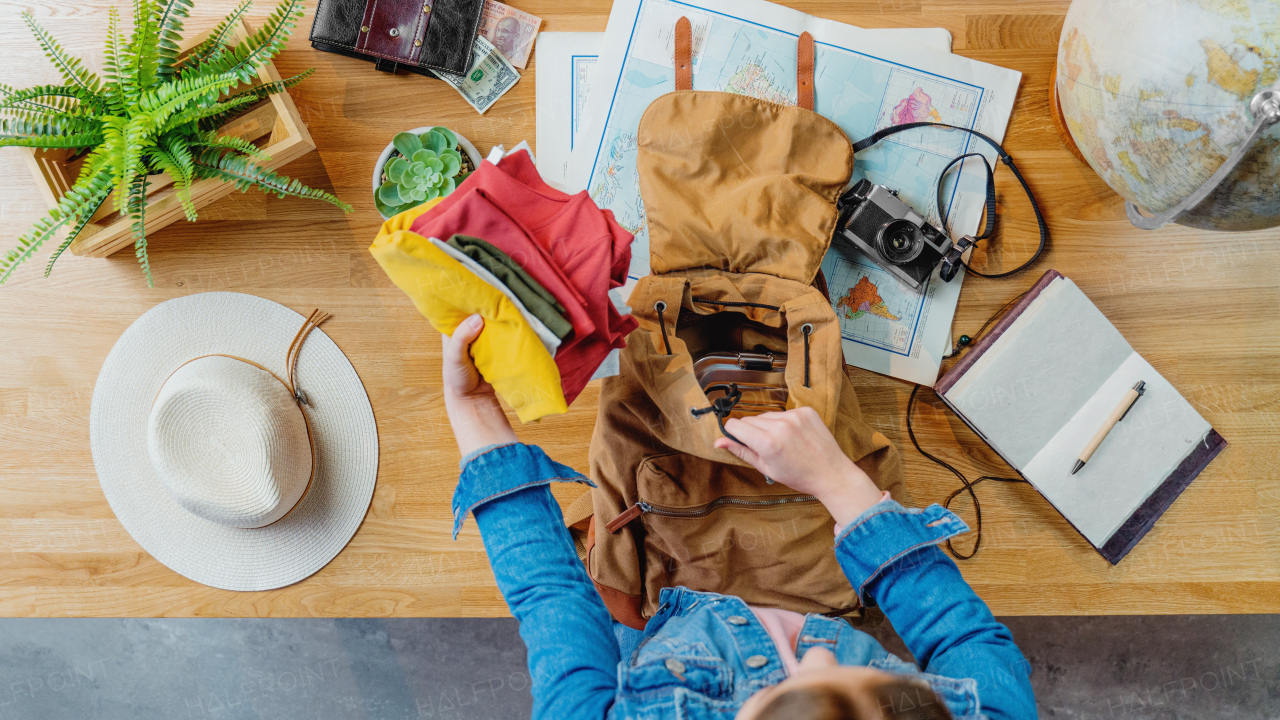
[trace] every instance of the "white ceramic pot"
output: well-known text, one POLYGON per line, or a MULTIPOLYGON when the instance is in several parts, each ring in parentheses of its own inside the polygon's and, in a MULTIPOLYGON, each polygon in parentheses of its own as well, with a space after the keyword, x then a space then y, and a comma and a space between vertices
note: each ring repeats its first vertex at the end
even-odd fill
MULTIPOLYGON (((388 143, 378 158, 373 171, 372 180, 372 192, 376 193, 380 186, 384 167, 390 159, 394 149, 394 143, 388 143)), ((479 168, 483 158, 476 147, 468 140, 459 133, 450 128, 457 138, 459 146, 465 151, 475 169, 479 168)), ((406 131, 420 136, 436 126, 425 126, 406 131)), ((384 219, 388 219, 384 214, 384 219)))

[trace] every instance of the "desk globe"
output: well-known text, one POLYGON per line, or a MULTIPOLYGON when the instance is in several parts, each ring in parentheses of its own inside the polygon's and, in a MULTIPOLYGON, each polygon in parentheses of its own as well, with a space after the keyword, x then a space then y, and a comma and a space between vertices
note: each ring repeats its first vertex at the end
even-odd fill
MULTIPOLYGON (((1064 23, 1057 56, 1056 93, 1063 121, 1082 157, 1114 191, 1149 213, 1162 213, 1192 195, 1223 163, 1229 154, 1246 139, 1256 120, 1249 104, 1258 94, 1277 84, 1280 59, 1280 3, 1275 0, 1073 0, 1064 23)), ((1210 230, 1250 230, 1280 226, 1280 124, 1274 124, 1259 137, 1240 163, 1207 198, 1175 220, 1180 224, 1210 230)))

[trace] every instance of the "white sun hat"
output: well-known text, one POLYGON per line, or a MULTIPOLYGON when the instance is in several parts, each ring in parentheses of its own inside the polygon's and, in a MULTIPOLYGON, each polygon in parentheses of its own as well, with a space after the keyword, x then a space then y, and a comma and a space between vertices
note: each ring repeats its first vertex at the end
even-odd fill
POLYGON ((360 525, 372 498, 378 466, 378 437, 370 401, 355 370, 340 348, 316 326, 329 316, 316 310, 308 318, 272 301, 241 293, 213 292, 165 301, 144 314, 125 331, 107 358, 95 386, 90 423, 92 455, 105 496, 122 525, 145 550, 169 568, 197 582, 226 590, 259 591, 291 585, 319 571, 343 549, 360 525))

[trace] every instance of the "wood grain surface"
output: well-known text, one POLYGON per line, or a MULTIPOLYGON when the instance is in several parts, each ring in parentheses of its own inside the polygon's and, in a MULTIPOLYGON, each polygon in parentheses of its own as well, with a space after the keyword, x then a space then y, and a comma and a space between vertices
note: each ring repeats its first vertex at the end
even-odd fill
MULTIPOLYGON (((322 203, 236 193, 203 209, 199 222, 172 224, 149 239, 156 287, 148 290, 131 252, 103 259, 64 256, 48 281, 42 277, 44 253, 0 289, 0 616, 489 616, 506 614, 473 523, 453 543, 449 504, 459 460, 441 402, 438 337, 365 252, 380 222, 369 192, 373 162, 396 131, 439 123, 459 130, 485 152, 494 144, 533 140, 537 52, 519 84, 482 117, 445 84, 414 76, 383 75, 361 61, 312 51, 307 40, 310 14, 275 63, 286 76, 314 66, 316 74, 290 92, 319 149, 284 167, 284 173, 333 192, 357 208, 350 216, 322 203), (381 437, 381 475, 368 517, 348 548, 314 577, 288 588, 262 593, 231 593, 195 584, 160 565, 134 542, 114 517, 97 483, 90 451, 88 417, 95 378, 115 340, 140 314, 169 298, 219 289, 263 295, 304 313, 317 306, 335 315, 325 327, 357 367, 373 402, 381 437)), ((1050 251, 1033 271, 1004 281, 966 280, 953 332, 968 333, 1052 266, 1075 280, 1127 337, 1231 443, 1127 559, 1112 568, 1029 486, 980 485, 985 526, 982 552, 960 566, 964 574, 997 614, 1243 613, 1280 611, 1280 463, 1275 448, 1280 419, 1280 247, 1277 230, 1227 236, 1178 228, 1144 233, 1125 221, 1121 200, 1061 146, 1048 113, 1049 83, 1066 1, 890 0, 831 3, 786 2, 799 10, 865 27, 945 27, 953 34, 956 53, 1024 73, 1006 143, 1041 199, 1054 236, 1050 251)), ((0 82, 20 86, 59 81, 19 18, 28 8, 70 49, 100 66, 107 0, 29 4, 4 0, 0 2, 0 82)), ((958 484, 955 478, 923 460, 906 439, 904 412, 910 384, 855 370, 864 415, 903 450, 913 503, 941 502, 958 484)), ((916 424, 924 446, 973 475, 1011 472, 926 391, 916 424)), ((596 382, 565 415, 517 429, 520 437, 584 472, 599 393, 596 382)), ((41 214, 43 203, 19 149, 0 149, 0 217, 5 248, 41 214)), ((1035 247, 1035 224, 1017 186, 1001 173, 1002 238, 985 262, 1010 268, 1035 247)), ((606 0, 519 0, 519 8, 544 17, 544 31, 602 31, 610 8, 606 0)), ((200 0, 187 29, 195 32, 233 7, 231 0, 200 0)), ((250 19, 260 23, 272 6, 260 0, 250 19)), ((566 502, 582 490, 563 486, 555 492, 566 502)), ((971 520, 972 505, 961 499, 954 508, 971 520)))

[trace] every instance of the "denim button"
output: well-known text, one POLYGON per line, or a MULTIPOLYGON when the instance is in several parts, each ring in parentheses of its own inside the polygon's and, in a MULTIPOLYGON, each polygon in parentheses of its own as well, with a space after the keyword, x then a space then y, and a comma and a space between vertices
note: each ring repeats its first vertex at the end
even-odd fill
POLYGON ((741 626, 747 624, 748 620, 744 617, 736 615, 733 615, 726 618, 727 622, 733 625, 741 626))
POLYGON ((746 665, 751 668, 760 668, 768 664, 768 660, 765 656, 759 655, 755 655, 747 658, 746 665))
POLYGON ((686 669, 684 664, 680 661, 674 658, 668 658, 665 662, 666 668, 674 674, 678 675, 682 675, 686 669))

